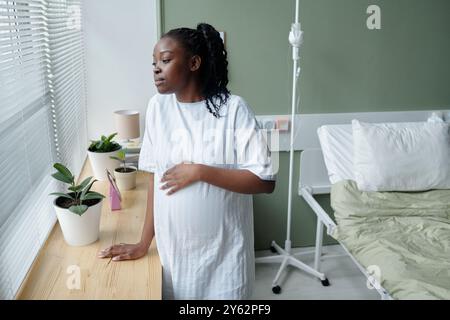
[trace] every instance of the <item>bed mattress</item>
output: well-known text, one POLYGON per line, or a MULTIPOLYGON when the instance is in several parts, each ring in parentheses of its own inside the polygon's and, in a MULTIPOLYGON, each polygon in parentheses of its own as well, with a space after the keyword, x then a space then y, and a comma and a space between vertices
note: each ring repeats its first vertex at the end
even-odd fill
POLYGON ((394 299, 450 299, 450 190, 434 190, 423 192, 362 192, 358 190, 355 182, 351 180, 345 180, 332 185, 331 196, 331 204, 334 211, 337 227, 332 235, 336 239, 343 244, 363 267, 369 270, 379 270, 379 281, 394 299))

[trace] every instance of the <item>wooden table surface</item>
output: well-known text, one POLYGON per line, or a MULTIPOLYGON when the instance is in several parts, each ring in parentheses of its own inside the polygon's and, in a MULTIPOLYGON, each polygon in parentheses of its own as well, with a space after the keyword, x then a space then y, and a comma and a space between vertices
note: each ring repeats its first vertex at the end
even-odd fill
MULTIPOLYGON (((18 294, 16 299, 156 299, 161 299, 161 286, 162 270, 154 240, 146 257, 137 260, 114 262, 109 259, 97 259, 97 252, 111 244, 126 243, 134 243, 140 240, 146 209, 149 174, 139 171, 137 175, 137 182, 136 189, 122 192, 122 210, 111 211, 109 203, 109 183, 102 181, 95 182, 92 189, 106 196, 103 201, 100 225, 100 233, 99 240, 91 245, 80 247, 70 247, 65 242, 59 224, 55 225, 47 241, 33 265, 18 294)), ((82 172, 78 181, 93 174, 88 160, 86 159, 82 172)))

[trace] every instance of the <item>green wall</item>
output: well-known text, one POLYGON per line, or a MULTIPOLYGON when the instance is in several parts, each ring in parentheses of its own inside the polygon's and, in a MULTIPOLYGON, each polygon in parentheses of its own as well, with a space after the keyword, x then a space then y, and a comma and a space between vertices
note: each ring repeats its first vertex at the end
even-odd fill
MULTIPOLYGON (((305 33, 300 62, 302 69, 299 88, 301 98, 299 113, 320 113, 441 109, 450 109, 450 0, 302 0, 300 4, 300 20, 305 33), (366 9, 372 3, 381 7, 381 30, 368 30, 366 26, 366 9)), ((229 56, 230 91, 246 99, 256 114, 290 114, 292 69, 291 48, 287 38, 294 15, 294 0, 161 0, 162 32, 181 26, 195 27, 198 22, 207 22, 226 33, 226 45, 229 56)), ((267 248, 271 240, 284 244, 286 228, 288 169, 289 154, 283 152, 280 156, 280 169, 276 190, 272 195, 255 195, 255 248, 260 249, 267 248)), ((294 195, 292 234, 293 246, 304 246, 314 244, 315 216, 300 197, 294 195)), ((298 181, 299 152, 295 153, 295 187, 298 181)), ((327 208, 328 196, 318 198, 327 208)), ((325 243, 331 243, 332 239, 326 238, 325 243)))

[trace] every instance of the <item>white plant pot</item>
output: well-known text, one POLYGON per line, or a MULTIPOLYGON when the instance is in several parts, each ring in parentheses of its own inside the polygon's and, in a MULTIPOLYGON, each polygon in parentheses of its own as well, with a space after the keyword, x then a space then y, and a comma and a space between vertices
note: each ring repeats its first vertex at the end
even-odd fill
POLYGON ((102 204, 102 199, 95 205, 88 207, 87 211, 80 216, 66 209, 56 205, 57 197, 53 203, 60 226, 66 243, 71 246, 82 246, 90 244, 96 241, 99 237, 99 229, 102 204))
POLYGON ((127 166, 127 168, 130 168, 135 170, 132 172, 118 172, 117 170, 122 168, 117 168, 114 170, 114 174, 116 181, 118 187, 120 191, 135 189, 136 185, 137 168, 132 166, 127 166))
POLYGON ((109 158, 112 156, 118 156, 120 149, 115 151, 105 153, 97 152, 92 152, 88 150, 88 155, 94 175, 95 179, 102 181, 107 181, 107 177, 106 170, 107 168, 112 174, 116 168, 120 165, 120 161, 109 158))

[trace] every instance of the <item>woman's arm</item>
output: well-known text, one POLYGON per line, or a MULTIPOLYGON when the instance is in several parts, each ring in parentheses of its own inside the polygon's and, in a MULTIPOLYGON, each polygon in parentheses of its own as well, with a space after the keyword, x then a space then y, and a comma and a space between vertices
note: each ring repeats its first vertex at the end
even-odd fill
POLYGON ((226 169, 200 164, 187 164, 183 163, 177 165, 166 171, 160 182, 166 182, 160 189, 170 189, 167 194, 169 195, 183 188, 196 181, 201 181, 235 192, 248 194, 267 193, 273 193, 275 186, 275 181, 269 181, 263 180, 248 170, 230 169, 226 169))
POLYGON ((142 234, 140 243, 147 251, 151 244, 152 240, 154 236, 154 217, 153 213, 154 207, 154 174, 151 172, 150 176, 147 197, 147 203, 146 214, 142 234))
POLYGON ((275 181, 271 181, 263 180, 248 170, 230 169, 225 169, 204 165, 200 165, 199 174, 199 180, 228 190, 230 191, 247 194, 272 193, 275 187, 275 181))
POLYGON ((113 257, 112 261, 128 260, 137 259, 141 257, 146 255, 151 244, 152 240, 154 236, 154 220, 153 215, 154 193, 154 175, 152 172, 150 176, 147 197, 147 201, 146 214, 140 242, 133 244, 125 244, 123 243, 116 245, 111 246, 99 252, 98 257, 103 258, 113 257))

